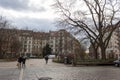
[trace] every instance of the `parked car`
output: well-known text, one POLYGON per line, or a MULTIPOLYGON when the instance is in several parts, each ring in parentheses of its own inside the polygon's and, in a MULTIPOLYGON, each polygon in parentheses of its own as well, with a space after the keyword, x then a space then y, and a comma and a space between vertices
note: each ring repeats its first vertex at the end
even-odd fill
POLYGON ((120 59, 114 61, 115 66, 119 67, 120 65, 120 59))
POLYGON ((37 56, 31 56, 28 58, 37 58, 37 56))
POLYGON ((51 59, 55 58, 55 55, 48 55, 48 58, 51 59))

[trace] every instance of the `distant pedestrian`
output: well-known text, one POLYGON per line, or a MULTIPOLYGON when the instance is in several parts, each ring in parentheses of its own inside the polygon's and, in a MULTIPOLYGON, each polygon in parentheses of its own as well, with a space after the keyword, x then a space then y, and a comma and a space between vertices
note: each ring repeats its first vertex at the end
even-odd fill
POLYGON ((48 58, 49 59, 47 55, 44 57, 47 65, 48 62, 48 58))
POLYGON ((64 57, 64 63, 67 64, 67 57, 64 57))

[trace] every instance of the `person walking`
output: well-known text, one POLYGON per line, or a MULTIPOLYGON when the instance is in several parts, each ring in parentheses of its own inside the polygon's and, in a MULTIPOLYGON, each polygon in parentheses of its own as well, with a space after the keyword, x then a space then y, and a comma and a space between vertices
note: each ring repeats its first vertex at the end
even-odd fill
POLYGON ((27 66, 25 65, 26 61, 26 57, 24 56, 22 60, 22 67, 23 67, 27 66))
POLYGON ((19 69, 20 68, 22 67, 22 63, 23 59, 21 55, 18 59, 18 65, 17 63, 19 69))
POLYGON ((46 65, 48 63, 48 59, 49 59, 47 55, 45 57, 46 65))

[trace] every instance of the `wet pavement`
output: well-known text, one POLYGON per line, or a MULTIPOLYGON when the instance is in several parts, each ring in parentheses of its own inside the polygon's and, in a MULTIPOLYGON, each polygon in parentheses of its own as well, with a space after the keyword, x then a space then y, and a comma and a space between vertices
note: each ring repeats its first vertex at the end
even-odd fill
POLYGON ((20 70, 12 68, 3 68, 1 69, 0 67, 0 80, 19 80, 19 78, 20 70))
POLYGON ((8 63, 9 64, 7 67, 7 63, 1 63, 0 64, 0 80, 120 80, 120 67, 108 66, 87 66, 73 67, 69 65, 60 64, 54 63, 50 60, 49 60, 48 64, 45 64, 45 61, 42 59, 29 59, 31 60, 27 60, 26 67, 27 68, 22 69, 18 69, 16 65, 14 64, 17 64, 17 62, 8 63), (13 65, 11 65, 12 63, 13 65))

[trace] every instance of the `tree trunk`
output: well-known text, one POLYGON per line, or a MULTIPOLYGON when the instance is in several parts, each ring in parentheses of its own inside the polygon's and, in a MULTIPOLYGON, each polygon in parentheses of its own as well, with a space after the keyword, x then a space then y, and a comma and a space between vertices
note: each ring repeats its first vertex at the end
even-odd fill
POLYGON ((103 47, 101 47, 101 56, 104 61, 106 58, 106 49, 103 47))
POLYGON ((97 58, 98 60, 98 49, 95 48, 94 50, 95 56, 94 54, 96 60, 97 58))

